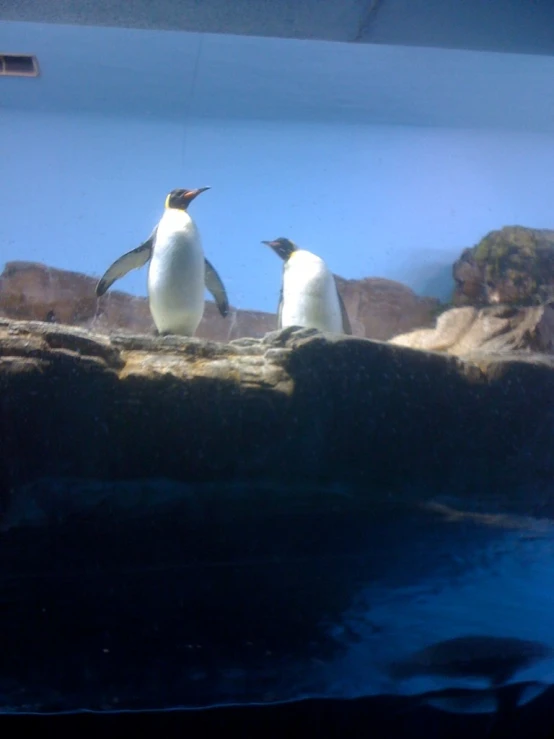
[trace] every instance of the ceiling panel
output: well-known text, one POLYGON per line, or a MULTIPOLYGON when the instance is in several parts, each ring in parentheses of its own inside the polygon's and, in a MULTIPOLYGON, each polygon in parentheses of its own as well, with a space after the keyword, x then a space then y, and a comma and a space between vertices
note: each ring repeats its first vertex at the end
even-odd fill
POLYGON ((232 0, 86 0, 0 0, 0 20, 78 24, 162 30, 178 30, 301 39, 335 40, 345 42, 397 44, 537 54, 554 54, 554 2, 550 0, 232 0))
POLYGON ((304 121, 458 127, 490 127, 515 130, 554 131, 554 57, 445 50, 417 47, 319 42, 268 38, 41 24, 0 22, 0 37, 10 50, 37 54, 42 75, 37 78, 0 78, 0 107, 67 113, 72 112, 184 121, 188 117, 304 121))

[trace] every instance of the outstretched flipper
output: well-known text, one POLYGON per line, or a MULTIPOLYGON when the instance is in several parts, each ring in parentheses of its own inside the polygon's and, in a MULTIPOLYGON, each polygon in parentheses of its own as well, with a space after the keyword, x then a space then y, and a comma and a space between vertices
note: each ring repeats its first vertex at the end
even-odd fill
POLYGON ((229 309, 229 304, 226 291, 222 281, 212 264, 205 258, 205 286, 214 298, 220 313, 223 317, 227 316, 229 309))
POLYGON ((352 335, 352 330, 348 314, 345 307, 343 300, 337 286, 337 294, 340 306, 342 318, 343 332, 347 335, 352 335))
POLYGON ((148 262, 152 255, 153 244, 156 233, 157 227, 156 227, 149 238, 138 247, 126 253, 116 260, 108 269, 96 285, 96 294, 98 298, 104 295, 113 283, 124 276, 130 271, 141 267, 148 262))

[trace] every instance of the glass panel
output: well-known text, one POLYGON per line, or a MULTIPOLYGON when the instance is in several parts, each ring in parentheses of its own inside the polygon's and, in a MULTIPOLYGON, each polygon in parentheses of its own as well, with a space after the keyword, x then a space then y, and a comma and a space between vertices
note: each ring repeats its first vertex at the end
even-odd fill
POLYGON ((545 4, 514 4, 500 17, 490 4, 374 2, 362 12, 359 3, 313 2, 269 10, 267 4, 197 4, 152 2, 77 11, 31 3, 0 11, 1 188, 0 365, 2 455, 0 461, 1 634, 0 713, 171 709, 326 698, 390 697, 404 710, 423 705, 456 713, 495 714, 506 690, 517 707, 536 699, 554 681, 552 463, 554 376, 554 241, 551 175, 554 164, 554 11, 545 4))

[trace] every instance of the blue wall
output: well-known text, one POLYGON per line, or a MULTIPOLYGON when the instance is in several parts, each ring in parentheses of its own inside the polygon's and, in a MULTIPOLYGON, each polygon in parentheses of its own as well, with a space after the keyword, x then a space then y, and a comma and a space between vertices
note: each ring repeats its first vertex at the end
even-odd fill
MULTIPOLYGON (((0 260, 33 260, 99 276, 112 260, 147 237, 161 213, 166 192, 175 187, 212 186, 191 208, 203 235, 205 250, 224 278, 234 306, 274 311, 280 276, 280 261, 259 241, 284 235, 324 256, 333 270, 345 277, 381 276, 402 281, 421 293, 446 297, 451 287, 450 268, 460 251, 494 228, 513 223, 538 227, 554 227, 554 200, 551 177, 554 166, 554 136, 543 134, 351 125, 347 126, 245 121, 192 121, 185 125, 169 122, 3 110, 0 149, 3 182, 0 221, 0 260)), ((145 294, 145 269, 122 280, 117 287, 138 294, 145 294)))

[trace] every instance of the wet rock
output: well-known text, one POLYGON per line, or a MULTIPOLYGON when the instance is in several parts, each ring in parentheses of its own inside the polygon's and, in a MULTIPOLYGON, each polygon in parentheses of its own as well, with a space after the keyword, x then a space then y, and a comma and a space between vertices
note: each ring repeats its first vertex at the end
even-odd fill
POLYGON ((493 353, 514 352, 533 352, 550 354, 554 353, 554 302, 524 308, 518 308, 505 305, 477 309, 469 306, 448 310, 438 317, 435 328, 418 330, 397 336, 390 340, 391 344, 429 351, 438 351, 460 356, 468 356, 475 352, 493 353))
POLYGON ((456 285, 453 297, 453 305, 458 306, 481 306, 497 304, 528 305, 539 304, 554 299, 554 231, 513 226, 509 226, 489 233, 474 247, 464 250, 459 260, 454 263, 453 274, 456 285))

